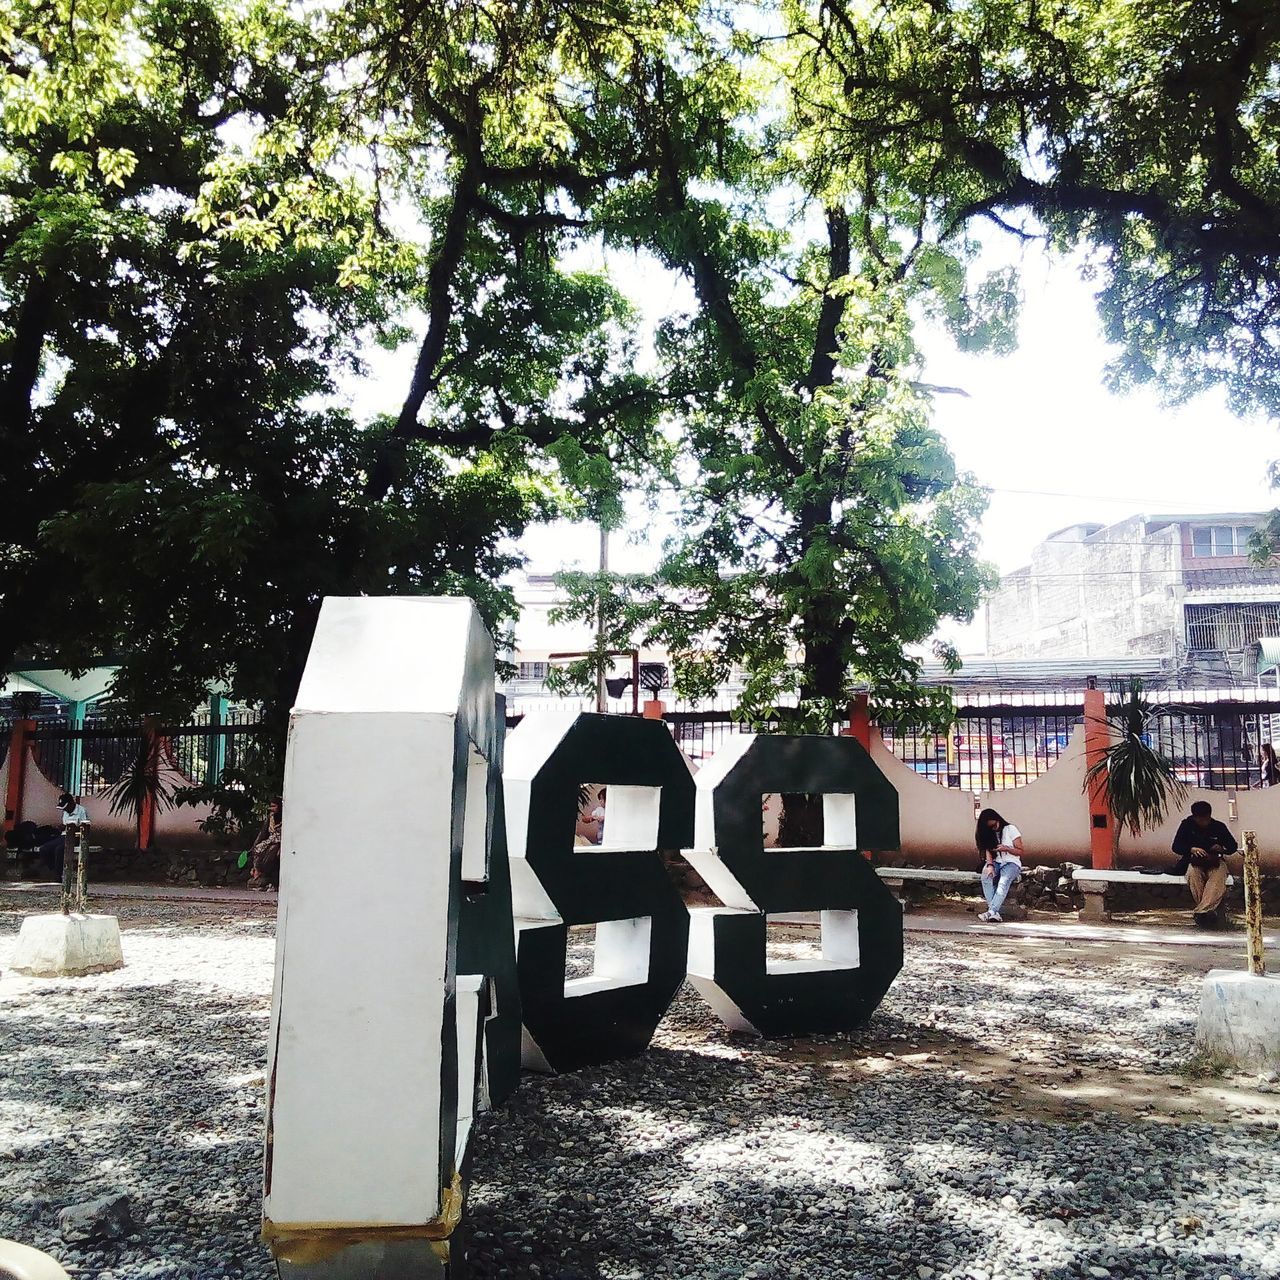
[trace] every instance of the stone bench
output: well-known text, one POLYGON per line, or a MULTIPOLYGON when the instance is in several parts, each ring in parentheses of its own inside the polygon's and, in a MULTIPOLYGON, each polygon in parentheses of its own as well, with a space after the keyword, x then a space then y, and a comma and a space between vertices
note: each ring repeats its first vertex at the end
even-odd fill
MULTIPOLYGON (((951 889, 968 890, 971 896, 980 897, 980 872, 949 869, 880 866, 875 868, 877 874, 905 906, 912 906, 919 900, 918 895, 912 893, 912 888, 929 886, 951 889)), ((1024 918, 1025 912, 1011 894, 1002 910, 1002 916, 1009 918, 1024 918)))
MULTIPOLYGON (((1134 870, 1104 870, 1080 869, 1075 872, 1073 882, 1085 899, 1079 918, 1089 920, 1108 920, 1117 909, 1120 892, 1126 888, 1163 889, 1167 898, 1169 891, 1179 891, 1180 905, 1191 906, 1191 900, 1185 877, 1164 873, 1147 873, 1134 870)), ((1226 899, 1217 911, 1220 921, 1226 919, 1226 899)), ((1228 876, 1228 888, 1234 886, 1235 878, 1228 876)))
POLYGON ((908 883, 927 883, 978 888, 980 876, 976 871, 906 867, 890 867, 882 866, 874 868, 878 875, 891 889, 900 890, 908 883))

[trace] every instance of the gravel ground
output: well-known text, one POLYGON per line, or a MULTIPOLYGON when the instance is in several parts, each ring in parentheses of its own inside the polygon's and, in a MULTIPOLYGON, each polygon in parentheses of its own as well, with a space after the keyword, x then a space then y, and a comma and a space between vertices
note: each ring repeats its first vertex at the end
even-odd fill
MULTIPOLYGON (((904 1277, 908 1280, 1120 1277, 1280 1280, 1280 1095, 1275 1084, 1201 1076, 1190 1057, 1199 974, 1225 959, 1186 951, 1139 956, 1111 946, 909 936, 906 970, 861 1036, 752 1044, 724 1033, 690 991, 680 996, 646 1057, 558 1078, 530 1077, 506 1109, 480 1121, 468 1222, 472 1277, 524 1276, 560 1280, 904 1277)), ((127 968, 77 981, 0 980, 0 1234, 47 1248, 77 1277, 267 1277, 273 1273, 256 1237, 273 920, 263 909, 119 903, 127 968), (68 1246, 58 1235, 58 1209, 119 1189, 130 1195, 138 1230, 126 1242, 97 1250, 68 1246)), ((0 968, 8 961, 22 909, 0 909, 0 968)), ((803 951, 796 932, 779 936, 780 953, 803 951)))

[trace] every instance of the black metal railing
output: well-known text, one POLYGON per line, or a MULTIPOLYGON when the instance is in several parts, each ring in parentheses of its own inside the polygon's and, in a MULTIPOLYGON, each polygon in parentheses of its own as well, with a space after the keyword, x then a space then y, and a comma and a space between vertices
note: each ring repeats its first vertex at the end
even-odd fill
MULTIPOLYGON (((1067 749, 1073 733, 1085 720, 1081 690, 1035 691, 1024 693, 969 694, 956 709, 956 719, 945 733, 927 733, 883 720, 876 725, 886 746, 920 775, 940 785, 976 792, 1028 785, 1053 767, 1067 749)), ((1179 777, 1189 785, 1213 789, 1236 789, 1260 786, 1259 752, 1264 742, 1280 741, 1280 690, 1257 689, 1243 697, 1240 690, 1155 690, 1147 695, 1160 712, 1153 720, 1150 741, 1173 762, 1179 777)), ((697 763, 710 758, 729 737, 754 730, 737 717, 733 703, 721 705, 678 705, 664 717, 679 746, 697 763)), ((534 699, 506 719, 509 728, 542 709, 534 699)), ((757 731, 779 730, 786 720, 788 708, 779 707, 776 719, 757 731)))
MULTIPOLYGON (((43 775, 56 784, 84 797, 108 793, 139 758, 143 740, 142 727, 110 720, 89 720, 81 728, 38 723, 33 733, 34 758, 43 775)), ((193 783, 214 781, 223 769, 238 767, 262 727, 256 710, 233 709, 221 723, 214 723, 207 712, 182 725, 159 727, 156 731, 162 743, 162 760, 193 783)))
POLYGON ((1042 707, 1010 706, 960 707, 954 724, 944 733, 925 734, 882 723, 877 727, 886 746, 920 775, 945 786, 972 791, 1001 789, 1025 785, 1035 780, 1055 764, 1066 749, 1075 726, 1083 723, 1083 707, 1055 703, 1042 707))

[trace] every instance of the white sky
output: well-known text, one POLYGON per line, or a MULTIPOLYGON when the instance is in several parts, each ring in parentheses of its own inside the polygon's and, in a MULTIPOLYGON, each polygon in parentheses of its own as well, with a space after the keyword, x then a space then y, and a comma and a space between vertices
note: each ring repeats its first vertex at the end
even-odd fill
MULTIPOLYGON (((1108 356, 1089 288, 1073 265, 1033 251, 1021 258, 1024 299, 1017 352, 1005 357, 960 355, 945 333, 923 333, 927 381, 963 388, 969 395, 937 398, 935 421, 948 440, 959 465, 994 490, 983 526, 983 554, 1004 573, 1027 562, 1032 546, 1057 528, 1083 521, 1113 522, 1132 514, 1268 510, 1278 502, 1268 483, 1267 468, 1280 451, 1275 424, 1233 417, 1216 393, 1176 410, 1161 406, 1157 386, 1122 396, 1107 391, 1102 378, 1108 356)), ((647 322, 693 303, 684 283, 628 255, 610 255, 609 266, 616 283, 635 299, 647 322)), ((521 543, 532 571, 549 572, 572 567, 595 567, 595 531, 562 523, 532 530, 521 543)), ((352 394, 360 412, 396 410, 407 381, 411 350, 394 354, 372 353, 372 376, 352 394)), ((652 565, 663 525, 639 513, 632 529, 612 539, 612 567, 636 572, 652 565)), ((980 653, 984 643, 980 618, 972 629, 946 631, 967 653, 980 653)))

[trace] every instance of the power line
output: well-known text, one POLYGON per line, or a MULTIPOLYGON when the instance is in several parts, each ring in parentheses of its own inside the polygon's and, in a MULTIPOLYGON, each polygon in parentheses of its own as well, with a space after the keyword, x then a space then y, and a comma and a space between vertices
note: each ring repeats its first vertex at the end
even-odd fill
MULTIPOLYGON (((1029 582, 1034 580, 1095 578, 1116 576, 1131 577, 1139 575, 1153 576, 1170 574, 1179 576, 1193 572, 1215 572, 1211 570, 1200 570, 1181 568, 1161 568, 1157 569, 1135 568, 1122 570, 1082 570, 1074 572, 1037 573, 1033 571, 1028 573, 1025 580, 1029 582)), ((1023 571, 1019 569, 1010 571, 1002 575, 1002 582, 1023 571)), ((1233 582, 1221 584, 1232 586, 1251 585, 1248 583, 1233 582)), ((1231 569, 1218 572, 1243 572, 1248 570, 1237 570, 1231 569)), ((1260 570, 1260 572, 1277 572, 1277 570, 1260 570)), ((1280 585, 1280 584, 1260 583, 1256 585, 1280 585)))
MULTIPOLYGON (((978 484, 971 486, 988 492, 1031 496, 1065 498, 1089 501, 1153 504, 1158 503, 1174 511, 1190 506, 1203 505, 1203 499, 1171 499, 1153 496, 1088 494, 1065 491, 1054 491, 978 484)), ((1212 513, 1183 512, 1191 515, 1212 513)))

